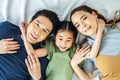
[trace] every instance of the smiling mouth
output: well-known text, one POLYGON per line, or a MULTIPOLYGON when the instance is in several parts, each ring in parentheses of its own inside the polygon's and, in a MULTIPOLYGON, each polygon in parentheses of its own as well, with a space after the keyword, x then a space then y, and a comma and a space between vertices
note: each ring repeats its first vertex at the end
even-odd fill
POLYGON ((68 47, 62 47, 60 46, 61 49, 66 49, 68 47))
POLYGON ((32 33, 30 34, 33 39, 37 40, 39 38, 35 37, 32 33))

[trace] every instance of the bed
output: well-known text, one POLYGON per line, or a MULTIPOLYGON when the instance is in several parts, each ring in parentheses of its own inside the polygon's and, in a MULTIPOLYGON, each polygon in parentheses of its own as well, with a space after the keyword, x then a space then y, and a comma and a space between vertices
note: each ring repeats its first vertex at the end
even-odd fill
MULTIPOLYGON (((50 0, 52 1, 48 0, 0 0, 0 22, 5 21, 6 21, 6 20, 11 22, 17 25, 19 25, 20 21, 24 21, 22 20, 28 21, 34 13, 38 11, 38 10, 47 9, 51 10, 57 13, 59 18, 61 19, 59 20, 69 20, 71 10, 78 6, 83 5, 87 5, 97 10, 102 14, 103 14, 108 21, 113 19, 114 17, 114 13, 115 15, 116 10, 120 10, 120 1, 118 0, 113 0, 115 1, 111 0, 50 0)), ((97 70, 94 71, 94 76, 93 80, 100 80, 101 74, 101 73, 97 70)), ((73 78, 73 80, 78 80, 77 78, 73 78)), ((80 39, 82 40, 84 36, 83 35, 80 39)))

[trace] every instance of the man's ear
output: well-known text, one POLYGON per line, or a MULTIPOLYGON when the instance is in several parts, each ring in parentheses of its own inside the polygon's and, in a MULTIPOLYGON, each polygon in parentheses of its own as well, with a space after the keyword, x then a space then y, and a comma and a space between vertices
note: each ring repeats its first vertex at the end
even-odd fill
POLYGON ((95 15, 93 16, 98 17, 97 14, 93 11, 92 10, 92 15, 95 15))

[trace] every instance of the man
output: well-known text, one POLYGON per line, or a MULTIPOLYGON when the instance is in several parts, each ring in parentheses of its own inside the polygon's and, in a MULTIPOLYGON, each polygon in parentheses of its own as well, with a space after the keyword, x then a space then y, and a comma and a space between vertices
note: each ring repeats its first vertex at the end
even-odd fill
MULTIPOLYGON (((4 22, 0 23, 0 80, 30 80, 31 78, 26 66, 25 62, 25 58, 26 58, 28 53, 26 52, 22 38, 21 33, 19 27, 11 23, 6 21, 7 22, 4 22)), ((32 18, 28 24, 27 29, 27 40, 32 44, 34 48, 40 48, 40 42, 41 42, 46 39, 49 34, 56 28, 59 22, 59 20, 57 16, 54 12, 47 10, 40 10, 42 11, 38 11, 32 18)), ((45 79, 45 72, 47 65, 48 61, 46 57, 44 57, 39 59, 41 63, 41 67, 42 79, 45 79)))

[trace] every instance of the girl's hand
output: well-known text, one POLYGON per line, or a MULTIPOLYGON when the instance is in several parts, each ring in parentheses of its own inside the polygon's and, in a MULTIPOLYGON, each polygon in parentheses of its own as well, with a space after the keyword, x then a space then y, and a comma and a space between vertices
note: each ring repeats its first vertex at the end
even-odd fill
POLYGON ((22 33, 22 34, 25 33, 26 33, 26 23, 27 22, 23 21, 19 24, 21 25, 19 26, 22 33))
POLYGON ((21 31, 23 40, 26 38, 26 29, 27 31, 26 27, 27 29, 26 22, 24 21, 20 23, 20 27, 19 25, 21 31))
POLYGON ((80 49, 77 49, 71 61, 71 66, 73 66, 77 65, 83 61, 85 59, 89 57, 87 55, 90 51, 90 46, 85 46, 80 49))
POLYGON ((27 59, 25 59, 25 62, 27 66, 28 70, 30 74, 33 78, 35 80, 40 80, 41 76, 41 70, 40 63, 37 56, 35 54, 32 54, 28 55, 27 59))
POLYGON ((13 41, 13 38, 7 38, 9 39, 4 39, 0 40, 0 54, 13 53, 17 53, 17 51, 20 47, 20 43, 19 45, 17 41, 13 41))

